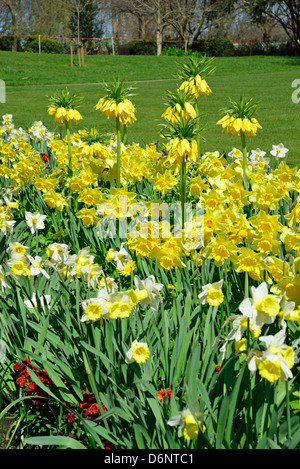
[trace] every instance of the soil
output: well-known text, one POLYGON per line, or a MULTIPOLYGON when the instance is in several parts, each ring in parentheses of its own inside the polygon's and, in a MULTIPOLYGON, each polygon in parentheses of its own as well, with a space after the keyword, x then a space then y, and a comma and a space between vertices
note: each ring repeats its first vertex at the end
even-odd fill
MULTIPOLYGON (((8 434, 10 428, 14 421, 14 419, 13 415, 8 412, 4 417, 2 421, 0 421, 0 449, 11 449, 16 449, 16 447, 13 443, 13 441, 10 445, 9 448, 7 448, 8 441, 6 438, 8 434)), ((2 401, 1 410, 1 411, 6 407, 7 403, 2 401)))

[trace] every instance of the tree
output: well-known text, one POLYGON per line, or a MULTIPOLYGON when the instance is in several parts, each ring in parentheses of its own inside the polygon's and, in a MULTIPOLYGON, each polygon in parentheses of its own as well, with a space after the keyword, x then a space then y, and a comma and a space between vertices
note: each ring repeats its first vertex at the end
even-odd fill
POLYGON ((78 20, 78 10, 73 9, 73 14, 71 17, 71 29, 72 33, 78 37, 78 33, 79 31, 81 37, 87 38, 100 37, 102 36, 103 32, 102 22, 98 21, 97 20, 99 9, 98 1, 93 0, 84 3, 82 7, 79 11, 79 23, 78 20), (80 31, 77 30, 80 26, 80 31))
MULTIPOLYGON (((1 3, 6 7, 10 17, 11 21, 12 33, 13 35, 17 35, 19 32, 19 27, 22 16, 22 9, 23 3, 26 3, 22 0, 0 0, 1 3)), ((12 51, 17 51, 18 45, 18 38, 14 36, 13 41, 12 51)))
POLYGON ((128 5, 132 13, 138 15, 144 15, 144 18, 148 17, 149 20, 154 22, 156 30, 157 55, 161 55, 162 49, 163 33, 166 26, 170 25, 170 20, 173 14, 173 7, 172 9, 173 0, 129 0, 128 5))
POLYGON ((288 37, 295 46, 300 54, 300 0, 290 0, 278 1, 272 0, 270 1, 264 0, 245 1, 245 5, 254 22, 258 24, 264 24, 269 18, 281 25, 288 37))
POLYGON ((77 36, 78 44, 80 43, 81 27, 82 14, 87 7, 94 1, 92 0, 69 0, 69 6, 71 13, 76 15, 76 23, 77 36))
POLYGON ((30 34, 38 34, 52 36, 70 36, 70 31, 69 25, 70 21, 70 13, 68 5, 65 0, 31 0, 28 3, 28 10, 30 13, 30 34))

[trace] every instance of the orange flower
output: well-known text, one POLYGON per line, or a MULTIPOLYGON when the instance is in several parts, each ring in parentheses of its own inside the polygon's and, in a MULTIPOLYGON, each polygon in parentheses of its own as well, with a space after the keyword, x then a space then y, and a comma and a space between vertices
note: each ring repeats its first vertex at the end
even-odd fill
POLYGON ((157 396, 160 401, 164 400, 162 399, 165 398, 170 400, 168 401, 170 401, 172 393, 172 389, 170 388, 166 388, 168 389, 161 389, 157 392, 157 396))

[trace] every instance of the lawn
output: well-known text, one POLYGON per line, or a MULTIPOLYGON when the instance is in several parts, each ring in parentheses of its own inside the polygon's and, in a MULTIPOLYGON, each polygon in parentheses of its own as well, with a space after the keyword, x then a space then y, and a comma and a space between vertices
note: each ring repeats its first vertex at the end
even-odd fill
MULTIPOLYGON (((47 114, 48 97, 58 88, 68 86, 75 92, 85 97, 81 109, 84 120, 81 126, 88 127, 94 126, 105 131, 114 130, 114 125, 93 108, 102 92, 100 83, 110 81, 114 78, 135 82, 136 94, 134 100, 137 110, 137 122, 130 128, 129 140, 144 143, 152 141, 160 141, 159 126, 162 122, 161 115, 166 106, 164 101, 165 91, 176 89, 176 64, 185 58, 162 56, 90 56, 85 58, 85 67, 71 66, 69 55, 58 55, 15 53, 0 51, 1 79, 5 81, 7 90, 6 103, 1 105, 1 112, 13 114, 16 126, 28 127, 35 120, 41 120, 50 130, 54 130, 53 120, 47 114)), ((243 57, 215 58, 216 73, 208 80, 213 92, 208 98, 203 98, 201 102, 202 122, 204 127, 202 148, 203 152, 217 149, 229 151, 235 146, 239 146, 239 138, 224 137, 219 126, 215 125, 220 116, 220 110, 227 105, 229 99, 238 99, 242 94, 252 98, 259 103, 257 117, 263 128, 250 143, 251 149, 260 148, 267 152, 271 150, 271 145, 282 143, 289 149, 289 163, 299 165, 300 159, 298 147, 300 142, 299 115, 300 105, 292 102, 292 94, 295 90, 292 86, 293 81, 300 78, 300 57, 276 57, 255 56, 243 57)))

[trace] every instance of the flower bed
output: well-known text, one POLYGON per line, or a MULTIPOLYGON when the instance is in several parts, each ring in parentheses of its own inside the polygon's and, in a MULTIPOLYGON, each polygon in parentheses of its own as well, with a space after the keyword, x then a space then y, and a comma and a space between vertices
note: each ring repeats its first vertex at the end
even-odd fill
POLYGON ((58 125, 58 133, 50 133, 41 122, 36 122, 27 130, 15 129, 12 116, 5 114, 0 131, 0 244, 0 340, 1 393, 10 404, 1 412, 1 418, 13 409, 16 419, 7 439, 8 446, 13 440, 21 448, 38 444, 77 448, 106 449, 299 448, 300 201, 300 170, 285 163, 288 150, 282 144, 273 146, 268 155, 260 149, 249 150, 250 139, 263 128, 254 117, 256 108, 251 99, 230 104, 218 122, 227 133, 241 136, 241 149, 234 148, 228 155, 217 151, 201 154, 199 103, 212 93, 207 81, 213 71, 212 59, 191 59, 177 72, 183 83, 178 90, 168 93, 162 131, 166 139, 166 146, 127 144, 127 134, 136 119, 132 90, 117 82, 105 86, 104 94, 95 105, 99 112, 116 121, 116 133, 108 136, 96 129, 76 129, 72 127, 83 119, 79 111, 80 99, 67 90, 52 97, 48 111, 58 125))

